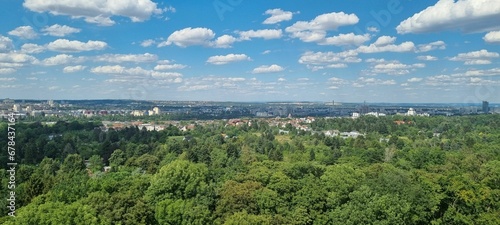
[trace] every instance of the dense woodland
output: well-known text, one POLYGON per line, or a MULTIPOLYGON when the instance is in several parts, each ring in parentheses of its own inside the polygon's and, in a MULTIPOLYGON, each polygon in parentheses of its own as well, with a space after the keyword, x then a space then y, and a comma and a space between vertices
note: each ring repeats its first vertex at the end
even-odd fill
MULTIPOLYGON (((16 176, 16 218, 7 216, 7 201, 2 197, 0 224, 86 224, 170 224, 174 225, 189 224, 353 224, 500 224, 500 115, 481 115, 467 117, 362 117, 354 120, 349 118, 317 119, 310 126, 315 131, 333 130, 348 131, 356 130, 367 135, 356 138, 327 137, 323 133, 298 131, 290 125, 284 128, 272 127, 263 120, 252 120, 251 125, 229 126, 223 121, 203 126, 184 132, 172 126, 160 132, 141 130, 135 127, 118 130, 101 131, 99 122, 60 121, 50 127, 37 122, 20 122, 16 124, 17 171, 16 176), (279 134, 278 129, 289 130, 290 134, 279 134), (104 173, 103 166, 111 166, 111 171, 104 173), (404 120, 405 124, 395 124, 396 120, 404 120)), ((0 125, 0 146, 7 146, 7 123, 0 125)), ((8 175, 2 175, 0 196, 7 196, 8 175)), ((3 149, 0 153, 0 164, 7 165, 7 154, 3 149)), ((1 174, 7 174, 6 169, 1 169, 1 174)))

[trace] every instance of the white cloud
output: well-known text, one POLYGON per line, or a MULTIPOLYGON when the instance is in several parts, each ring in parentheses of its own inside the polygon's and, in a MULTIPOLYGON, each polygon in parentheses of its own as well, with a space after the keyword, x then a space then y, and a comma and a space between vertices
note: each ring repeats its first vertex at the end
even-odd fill
POLYGON ((461 0, 457 1, 453 0, 439 0, 436 4, 425 9, 400 23, 397 27, 397 32, 402 34, 409 33, 418 33, 437 32, 447 30, 460 30, 467 33, 472 32, 478 32, 498 30, 500 27, 500 12, 500 1, 494 0, 461 0))
POLYGON ((159 64, 161 65, 156 65, 154 68, 154 70, 169 70, 182 69, 187 67, 186 65, 180 64, 159 64))
POLYGON ((24 53, 31 54, 35 54, 43 52, 46 49, 44 48, 46 47, 42 46, 36 44, 28 43, 27 44, 23 44, 21 47, 21 52, 24 53))
POLYGON ((385 46, 391 44, 392 44, 396 41, 396 37, 386 36, 380 36, 373 44, 373 45, 381 47, 381 46, 385 46))
POLYGON ((0 74, 8 74, 16 72, 16 69, 10 68, 0 68, 0 74))
POLYGON ((408 78, 407 82, 414 83, 415 82, 419 82, 423 80, 423 78, 420 78, 414 77, 409 79, 408 78))
POLYGON ((260 54, 264 54, 263 55, 271 53, 271 50, 266 50, 264 51, 260 54))
POLYGON ((373 43, 368 46, 364 45, 363 46, 359 46, 356 50, 357 52, 364 53, 369 53, 390 52, 408 52, 415 51, 415 46, 413 42, 404 42, 398 45, 396 44, 392 44, 394 43, 396 38, 394 37, 385 36, 381 36, 373 43))
POLYGON ((372 73, 379 74, 400 75, 408 74, 411 71, 418 68, 424 68, 425 64, 420 63, 414 64, 408 65, 410 64, 403 64, 399 62, 395 62, 383 63, 374 65, 371 71, 372 73))
POLYGON ((446 49, 446 44, 442 41, 436 41, 431 43, 418 45, 418 51, 416 52, 426 52, 431 51, 437 49, 443 50, 446 49))
POLYGON ((230 35, 223 35, 219 37, 214 41, 213 46, 217 48, 230 48, 234 42, 238 41, 238 39, 230 35))
POLYGON ((82 65, 78 65, 76 66, 67 66, 63 68, 63 72, 66 73, 72 73, 81 71, 85 69, 87 67, 82 65))
POLYGON ((178 83, 182 82, 182 74, 177 72, 160 72, 154 71, 150 73, 153 78, 155 78, 169 81, 171 83, 178 83))
POLYGON ((13 48, 13 44, 11 39, 7 37, 0 35, 0 52, 6 52, 12 49, 13 48))
POLYGON ((233 62, 243 61, 247 61, 251 60, 251 58, 244 54, 230 54, 226 55, 218 55, 209 57, 206 62, 215 65, 222 65, 233 62))
POLYGON ((19 37, 23 39, 33 39, 38 37, 38 35, 33 29, 31 26, 20 26, 13 30, 8 32, 9 35, 11 35, 19 37))
POLYGON ((198 27, 194 28, 189 27, 181 30, 178 30, 174 32, 168 37, 166 41, 160 43, 157 47, 162 47, 174 44, 180 47, 184 47, 196 45, 209 46, 211 41, 215 37, 215 33, 211 29, 198 27))
POLYGON ((153 41, 155 40, 150 39, 142 41, 140 45, 143 47, 148 47, 153 45, 157 42, 153 41))
POLYGON ((274 64, 272 65, 263 65, 253 69, 252 73, 254 74, 265 73, 271 73, 280 72, 284 70, 284 68, 278 65, 274 64))
POLYGON ((488 52, 487 50, 483 49, 483 50, 465 53, 461 53, 456 56, 449 59, 449 60, 454 61, 464 61, 464 65, 476 65, 491 64, 491 60, 494 58, 499 58, 500 54, 495 52, 488 52))
POLYGON ((487 33, 482 39, 488 43, 493 44, 500 44, 500 31, 494 31, 487 33))
POLYGON ((376 33, 380 31, 379 30, 377 27, 369 27, 366 29, 370 32, 376 33))
POLYGON ((85 43, 85 42, 76 41, 72 41, 65 39, 58 39, 54 41, 47 44, 47 49, 58 52, 80 52, 84 51, 101 50, 107 47, 107 43, 106 42, 98 41, 92 41, 90 40, 85 43))
POLYGON ((338 53, 328 52, 313 52, 309 51, 304 53, 299 59, 298 62, 301 64, 306 64, 308 68, 314 71, 327 68, 343 68, 347 67, 347 63, 357 63, 363 61, 357 57, 358 53, 354 51, 350 50, 351 51, 346 51, 338 53))
POLYGON ((55 56, 47 58, 41 61, 41 65, 48 66, 53 66, 67 64, 72 63, 84 61, 82 57, 78 58, 76 58, 71 55, 64 54, 60 54, 55 56))
POLYGON ((300 39, 305 42, 325 42, 327 31, 332 30, 336 30, 339 26, 353 25, 359 22, 359 18, 354 14, 346 14, 343 12, 335 12, 331 13, 323 14, 318 16, 314 19, 310 21, 299 21, 290 26, 285 29, 286 32, 290 33, 291 37, 300 39))
POLYGON ((124 75, 149 75, 150 73, 151 72, 140 67, 131 68, 127 68, 119 65, 115 65, 113 66, 101 66, 95 67, 90 70, 92 73, 101 74, 105 74, 124 75))
POLYGON ((113 16, 121 16, 129 18, 133 22, 141 22, 149 19, 151 15, 163 13, 162 9, 157 8, 157 4, 149 0, 122 0, 118 1, 110 0, 74 0, 70 1, 50 0, 25 0, 23 4, 24 7, 32 11, 41 13, 48 12, 54 15, 66 15, 72 18, 84 18, 85 21, 89 23, 95 23, 99 25, 108 26, 115 24, 115 22, 110 18, 113 16))
POLYGON ((37 59, 35 57, 22 53, 8 52, 10 53, 0 53, 0 67, 21 67, 25 64, 33 63, 37 63, 37 59))
POLYGON ((78 33, 82 30, 80 29, 74 28, 66 25, 62 25, 56 24, 51 26, 47 26, 41 30, 47 35, 59 37, 63 37, 69 35, 69 34, 78 33))
POLYGON ((288 21, 292 19, 293 13, 288 11, 282 11, 284 10, 277 8, 279 9, 272 9, 266 10, 264 14, 266 15, 270 15, 270 17, 266 19, 263 23, 264 24, 275 24, 284 21, 288 21))
POLYGON ((349 46, 358 46, 364 43, 365 42, 370 40, 370 36, 369 34, 361 35, 356 35, 353 33, 349 33, 347 34, 339 34, 338 36, 328 37, 318 43, 318 44, 323 45, 349 46))
POLYGON ((3 77, 5 78, 0 78, 1 83, 2 82, 6 82, 18 80, 16 78, 12 77, 3 77))
POLYGON ((96 61, 115 63, 132 62, 139 63, 154 62, 158 59, 157 55, 148 53, 143 53, 145 54, 106 54, 94 57, 96 61))
POLYGON ((353 84, 354 87, 363 87, 367 85, 395 85, 397 81, 393 80, 385 80, 373 78, 369 78, 361 77, 357 79, 353 84))
POLYGON ((240 38, 242 40, 250 40, 253 38, 262 38, 267 40, 270 39, 277 39, 282 37, 282 31, 279 29, 263 29, 261 30, 253 30, 243 31, 239 32, 240 38))
POLYGON ((210 90, 211 86, 209 85, 182 85, 184 86, 179 86, 178 89, 180 91, 197 91, 206 90, 210 90))
POLYGON ((434 56, 426 55, 422 55, 424 56, 418 56, 417 58, 418 60, 429 61, 434 61, 438 60, 438 58, 434 56))

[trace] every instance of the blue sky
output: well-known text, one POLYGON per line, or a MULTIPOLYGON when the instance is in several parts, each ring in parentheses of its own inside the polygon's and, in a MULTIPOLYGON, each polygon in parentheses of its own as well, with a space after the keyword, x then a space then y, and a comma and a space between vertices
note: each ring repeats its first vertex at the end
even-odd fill
POLYGON ((445 0, 435 1, 397 0, 377 1, 355 0, 315 1, 211 0, 207 1, 111 0, 27 0, 21 1, 5 0, 0 8, 0 98, 29 99, 130 99, 153 100, 264 101, 406 102, 413 103, 431 102, 478 103, 483 100, 500 103, 500 0, 445 0))

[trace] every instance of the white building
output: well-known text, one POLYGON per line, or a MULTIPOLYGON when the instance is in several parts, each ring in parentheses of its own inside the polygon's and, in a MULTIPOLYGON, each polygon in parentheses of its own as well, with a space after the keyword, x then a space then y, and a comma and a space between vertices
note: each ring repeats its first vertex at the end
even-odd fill
POLYGON ((160 111, 159 107, 155 107, 154 106, 153 111, 155 115, 159 115, 161 113, 161 109, 160 111))
POLYGON ((22 109, 20 105, 18 104, 14 104, 13 107, 13 111, 18 112, 22 111, 22 109))
POLYGON ((408 116, 416 116, 417 115, 416 111, 412 108, 410 108, 406 114, 408 116))

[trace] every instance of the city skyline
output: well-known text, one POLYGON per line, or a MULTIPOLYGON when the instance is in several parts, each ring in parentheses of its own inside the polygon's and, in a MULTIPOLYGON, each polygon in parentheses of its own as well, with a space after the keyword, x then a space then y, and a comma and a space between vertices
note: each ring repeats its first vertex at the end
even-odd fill
POLYGON ((358 0, 351 1, 315 2, 289 1, 285 2, 235 1, 178 1, 126 0, 117 5, 107 0, 75 0, 70 4, 57 1, 27 0, 3 2, 1 17, 4 22, 0 28, 0 98, 23 99, 110 99, 220 101, 246 102, 257 101, 310 101, 414 103, 500 103, 500 24, 500 2, 491 0, 465 0, 417 1, 397 0, 370 2, 358 0))

